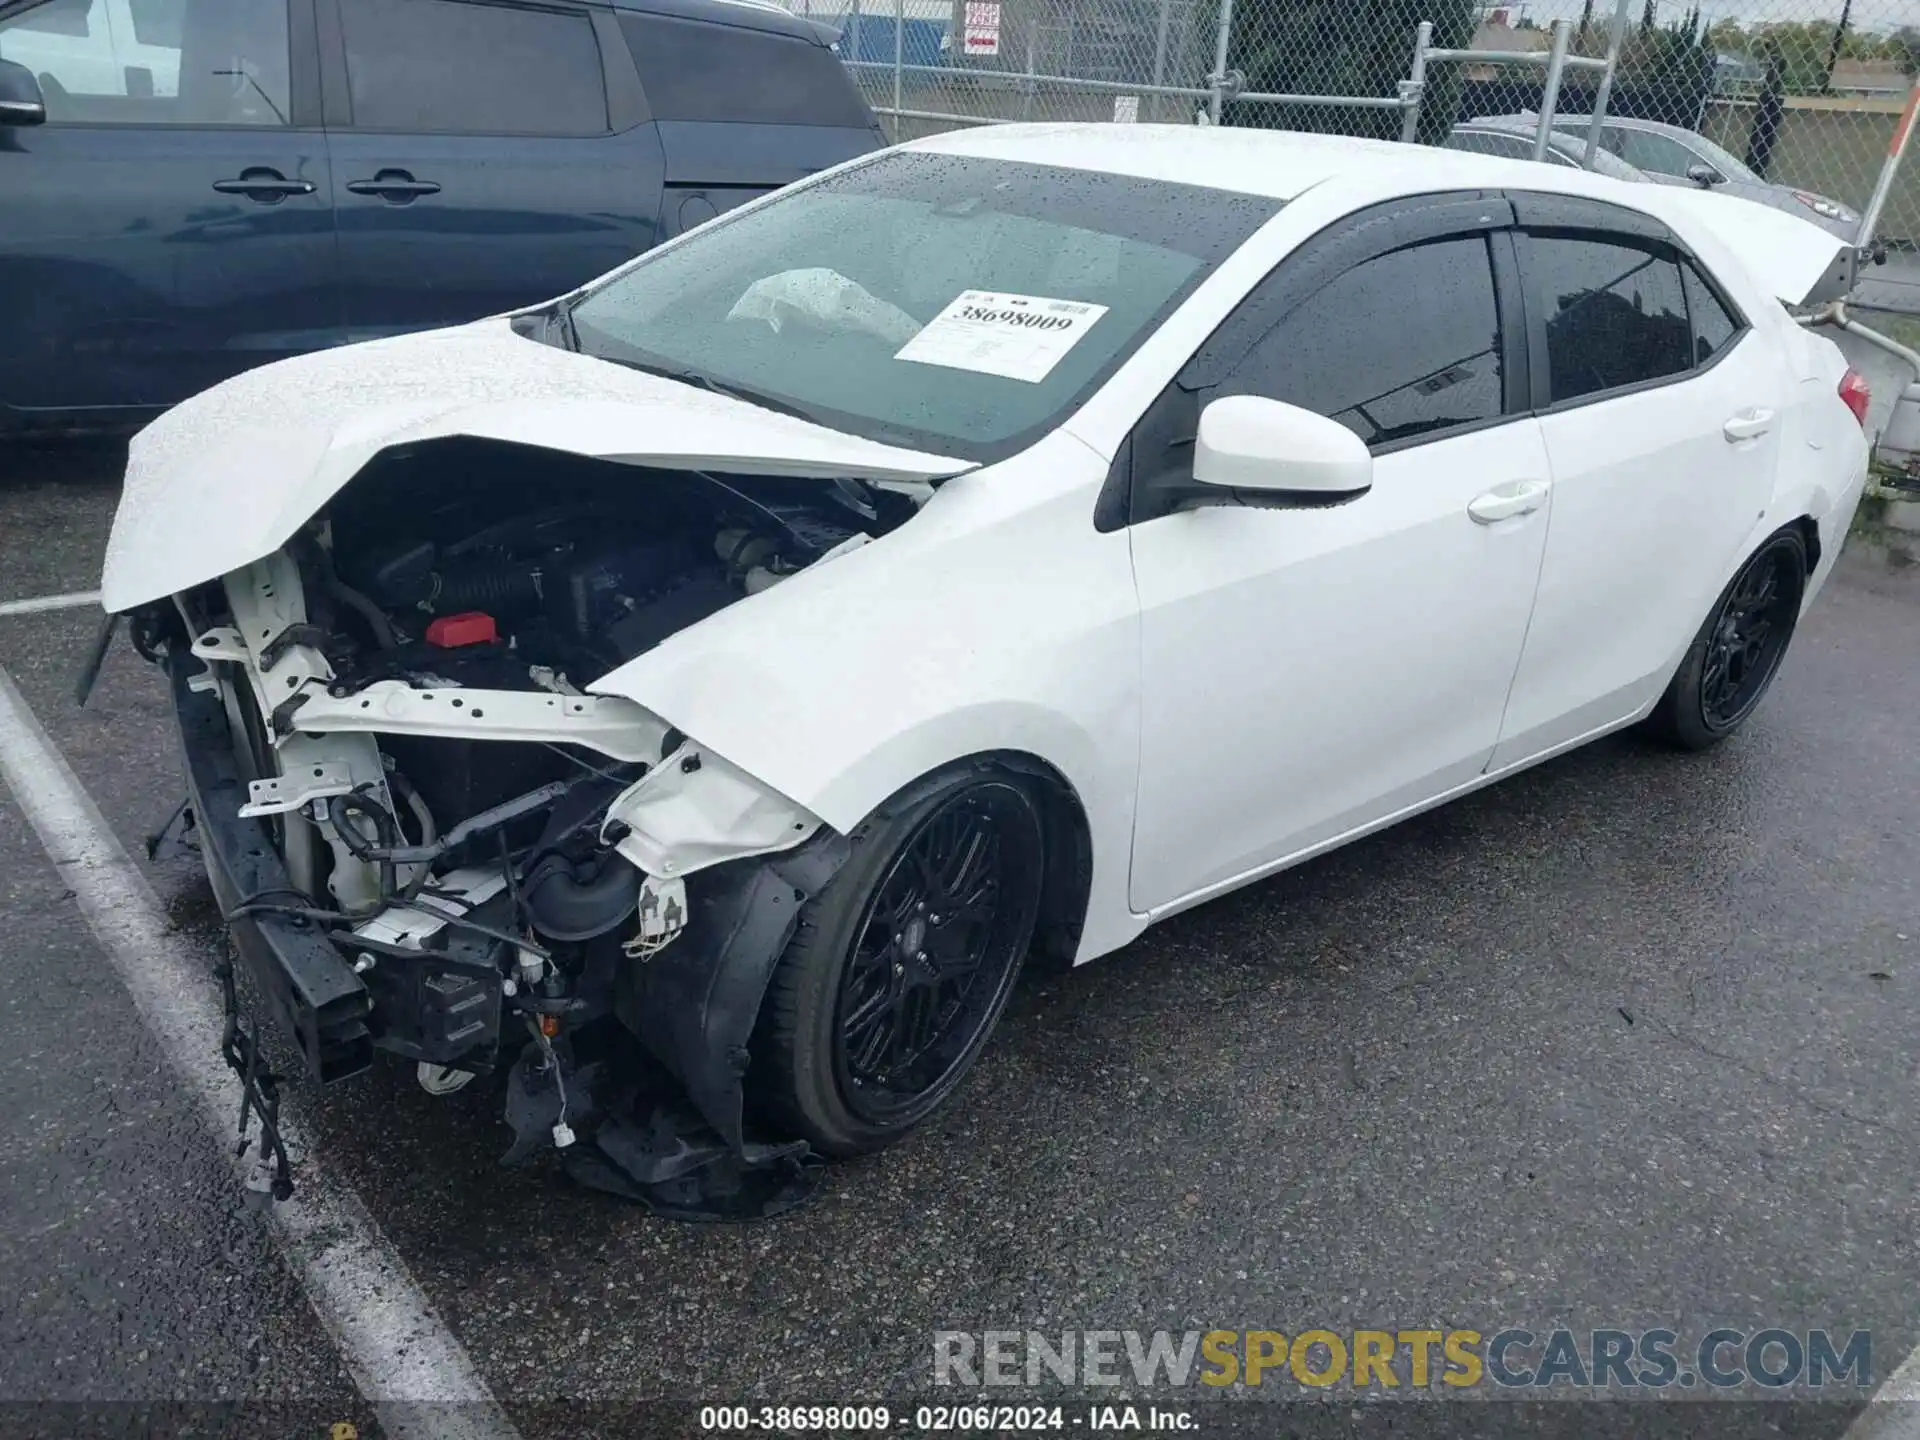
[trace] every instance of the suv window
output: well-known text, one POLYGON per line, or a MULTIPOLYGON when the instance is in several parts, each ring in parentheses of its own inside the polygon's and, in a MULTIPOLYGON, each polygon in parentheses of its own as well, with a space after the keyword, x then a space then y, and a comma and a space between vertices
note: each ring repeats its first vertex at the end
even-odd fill
POLYGON ((1553 403, 1677 374, 1690 369, 1692 343, 1678 262, 1668 256, 1624 239, 1535 235, 1529 237, 1527 265, 1531 297, 1544 309, 1551 393, 1553 403))
POLYGON ((1380 256, 1350 269, 1292 310, 1266 334, 1221 388, 1223 393, 1251 393, 1282 400, 1333 418, 1375 446, 1489 420, 1503 413, 1498 315, 1486 238, 1478 235, 1430 243, 1380 256))
POLYGON ((131 0, 116 23, 116 7, 107 0, 52 0, 0 20, 0 58, 22 64, 38 76, 50 122, 171 126, 285 126, 290 120, 288 25, 284 0, 131 0))
POLYGON ((795 36, 660 15, 621 12, 618 19, 656 119, 872 128, 873 118, 838 58, 825 46, 795 36))
POLYGON ((1728 346, 1743 327, 1691 265, 1683 264, 1681 268, 1691 330, 1695 365, 1703 365, 1728 346))
POLYGON ((455 0, 340 0, 354 127, 408 133, 591 135, 608 131, 604 70, 590 21, 584 13, 520 8, 455 0))

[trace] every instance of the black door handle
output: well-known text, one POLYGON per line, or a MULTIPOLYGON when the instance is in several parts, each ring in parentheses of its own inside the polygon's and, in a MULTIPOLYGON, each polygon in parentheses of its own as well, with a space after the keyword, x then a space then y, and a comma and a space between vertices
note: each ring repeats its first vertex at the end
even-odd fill
POLYGON ((360 195, 378 195, 397 205, 407 203, 417 197, 438 193, 441 187, 437 183, 417 180, 408 171, 397 169, 382 169, 373 179, 350 181, 345 188, 352 193, 360 195))
POLYGON ((240 177, 215 181, 212 186, 216 192, 233 195, 245 195, 262 204, 274 204, 291 195, 305 195, 314 193, 315 185, 311 182, 286 178, 279 171, 266 167, 251 167, 242 171, 240 177))

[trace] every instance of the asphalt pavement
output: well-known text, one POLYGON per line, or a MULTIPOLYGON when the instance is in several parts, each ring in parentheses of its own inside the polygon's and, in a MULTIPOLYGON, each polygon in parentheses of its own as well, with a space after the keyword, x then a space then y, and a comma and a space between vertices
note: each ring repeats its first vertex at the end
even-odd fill
POLYGON ((1889 252, 1885 260, 1877 264, 1870 263, 1861 267, 1858 282, 1851 299, 1864 308, 1888 310, 1911 315, 1920 313, 1920 256, 1910 251, 1897 249, 1889 252))
MULTIPOLYGON (((1706 756, 1679 756, 1617 736, 1163 925, 1123 952, 1076 971, 1029 977, 957 1103, 892 1152, 832 1169, 815 1204, 783 1220, 737 1227, 680 1225, 570 1184, 552 1164, 508 1172, 495 1085, 436 1100, 399 1064, 294 1100, 316 1167, 353 1192, 523 1435, 698 1433, 702 1405, 954 1402, 983 1396, 932 1387, 933 1332, 1360 1328, 1870 1330, 1876 1380, 1920 1341, 1920 572, 1855 549, 1806 621, 1767 704, 1739 739, 1706 756)), ((107 1433, 102 1414, 143 1422, 170 1404, 206 1433, 326 1435, 337 1420, 370 1435, 380 1424, 286 1256, 241 1199, 226 1161, 13 799, 0 789, 0 1176, 0 1434, 107 1433)), ((84 712, 70 690, 99 613, 85 607, 0 616, 0 663, 124 846, 135 854, 181 796, 176 744, 159 676, 117 648, 84 712)), ((0 602, 92 589, 116 494, 117 457, 91 450, 0 454, 0 602)), ((1867 1396, 1851 1385, 1803 1402, 1612 1401, 1578 1408, 1578 1433, 1773 1434, 1842 1435, 1867 1396)), ((1315 1421, 1413 1435, 1470 1409, 1469 1434, 1547 1423, 1507 1401, 1388 1405, 1343 1393, 1315 1421)), ((172 935, 212 971, 223 945, 206 883, 188 858, 148 868, 172 935)), ((1255 1392, 1228 1419, 1263 1435, 1305 1423, 1255 1392)))

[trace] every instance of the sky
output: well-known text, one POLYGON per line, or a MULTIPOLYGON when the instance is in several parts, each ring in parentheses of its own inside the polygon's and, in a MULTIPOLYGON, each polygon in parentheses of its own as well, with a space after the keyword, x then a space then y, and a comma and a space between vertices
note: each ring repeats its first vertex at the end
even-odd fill
MULTIPOLYGON (((1838 21, 1843 0, 1702 0, 1701 9, 1708 23, 1729 17, 1746 25, 1774 22, 1838 21)), ((1888 32, 1904 24, 1920 26, 1920 0, 1854 0, 1851 23, 1855 28, 1888 32)), ((1547 25, 1557 18, 1580 19, 1582 0, 1517 0, 1513 7, 1538 24, 1547 25)), ((1664 19, 1681 18, 1690 7, 1686 0, 1659 0, 1659 15, 1664 19)), ((1613 0, 1594 0, 1596 20, 1612 15, 1613 0)), ((1631 21, 1638 22, 1645 0, 1629 0, 1631 21)))

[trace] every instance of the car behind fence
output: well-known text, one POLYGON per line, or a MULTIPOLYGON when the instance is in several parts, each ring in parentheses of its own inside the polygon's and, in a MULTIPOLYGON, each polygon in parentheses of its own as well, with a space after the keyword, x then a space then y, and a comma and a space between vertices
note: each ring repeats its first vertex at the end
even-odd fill
MULTIPOLYGON (((1491 6, 1464 0, 793 0, 797 10, 839 27, 841 55, 895 139, 962 125, 1027 120, 1209 122, 1441 141, 1458 122, 1479 116, 1533 114, 1552 103, 1563 124, 1600 106, 1608 116, 1661 122, 1706 137, 1750 175, 1729 176, 1829 200, 1856 214, 1869 209, 1908 107, 1920 58, 1920 24, 1873 0, 1711 0, 1682 9, 1665 0, 1525 0, 1491 6)), ((1920 175, 1895 167, 1874 227, 1888 260, 1864 274, 1920 278, 1920 175)))

